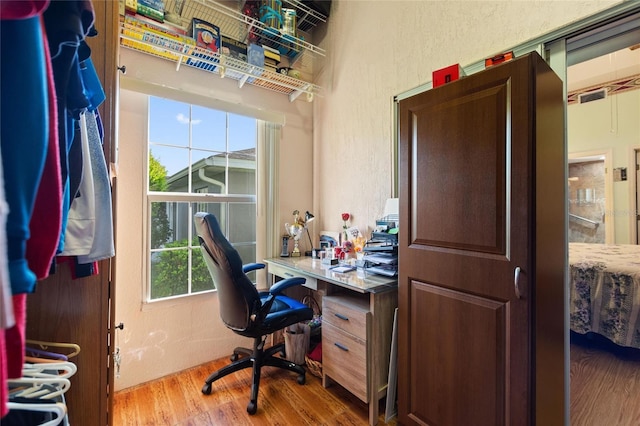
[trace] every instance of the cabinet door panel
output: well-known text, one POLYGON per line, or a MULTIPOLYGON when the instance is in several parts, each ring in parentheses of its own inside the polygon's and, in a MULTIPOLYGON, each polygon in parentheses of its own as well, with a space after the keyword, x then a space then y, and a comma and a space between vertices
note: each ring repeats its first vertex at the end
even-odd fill
MULTIPOLYGON (((536 402, 544 399, 541 383, 555 382, 540 364, 562 377, 562 318, 563 248, 562 189, 566 184, 563 179, 562 84, 537 54, 532 54, 400 101, 399 110, 400 150, 399 319, 399 420, 404 424, 499 426, 504 425, 528 425, 536 420, 536 402), (536 321, 557 322, 558 327, 542 329, 535 321, 534 307, 542 313, 536 321), (539 333, 553 338, 535 340, 539 333), (554 362, 549 353, 560 355, 554 362), (536 222, 545 223, 545 228, 537 227, 536 222), (535 353, 544 347, 545 355, 535 353), (557 238, 546 238, 553 231, 557 238)), ((562 379, 558 380, 559 389, 549 401, 549 418, 562 418, 562 379)))

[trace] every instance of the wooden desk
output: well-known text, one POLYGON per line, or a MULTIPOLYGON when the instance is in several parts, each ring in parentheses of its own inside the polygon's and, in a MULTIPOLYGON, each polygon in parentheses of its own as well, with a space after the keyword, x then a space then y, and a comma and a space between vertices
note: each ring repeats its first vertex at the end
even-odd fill
POLYGON ((300 276, 306 278, 306 286, 322 295, 323 324, 322 329, 323 355, 323 386, 328 387, 333 380, 369 405, 369 423, 374 426, 378 420, 378 401, 387 394, 387 386, 394 310, 397 306, 397 279, 356 271, 341 273, 335 272, 318 260, 307 257, 296 258, 273 258, 264 260, 273 279, 300 276))

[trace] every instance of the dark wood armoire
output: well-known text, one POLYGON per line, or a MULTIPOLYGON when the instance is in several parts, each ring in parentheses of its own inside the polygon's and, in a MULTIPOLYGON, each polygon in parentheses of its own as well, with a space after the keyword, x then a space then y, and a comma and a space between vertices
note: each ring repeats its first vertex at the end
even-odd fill
MULTIPOLYGON (((65 395, 70 425, 97 426, 111 425, 113 382, 113 361, 111 356, 113 339, 114 272, 115 258, 99 262, 99 274, 86 278, 72 279, 69 267, 65 264, 59 265, 55 274, 37 284, 36 292, 27 297, 27 338, 41 341, 74 343, 80 346, 81 352, 71 360, 79 368, 71 380, 71 387, 65 395)), ((118 88, 117 81, 118 1, 93 1, 95 13, 95 26, 98 36, 86 38, 91 48, 91 57, 106 94, 106 101, 98 108, 104 128, 104 151, 107 164, 114 162, 117 136, 116 121, 118 88)))
POLYGON ((399 421, 403 424, 450 426, 563 425, 565 413, 564 278, 566 264, 564 108, 562 82, 536 52, 399 101, 400 158, 399 315, 399 368, 398 377, 399 421))

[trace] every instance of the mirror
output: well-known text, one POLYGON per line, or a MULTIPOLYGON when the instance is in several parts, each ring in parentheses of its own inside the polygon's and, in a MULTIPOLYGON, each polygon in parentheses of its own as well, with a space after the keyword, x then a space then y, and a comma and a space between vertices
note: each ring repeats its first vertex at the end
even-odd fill
POLYGON ((568 106, 567 110, 569 169, 569 240, 574 241, 631 244, 637 244, 637 208, 636 189, 638 185, 636 175, 636 152, 640 150, 640 137, 637 127, 640 98, 640 45, 636 45, 567 67, 568 106))

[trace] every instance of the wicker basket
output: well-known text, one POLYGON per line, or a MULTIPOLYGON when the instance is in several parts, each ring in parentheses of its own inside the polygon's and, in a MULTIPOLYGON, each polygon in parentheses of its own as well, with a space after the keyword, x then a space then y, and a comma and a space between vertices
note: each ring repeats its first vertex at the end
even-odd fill
MULTIPOLYGON (((321 309, 318 303, 312 295, 305 295, 301 302, 314 311, 313 319, 308 323, 311 328, 311 335, 318 339, 321 332, 322 318, 322 314, 321 309)), ((305 363, 309 372, 316 377, 322 378, 322 362, 316 361, 312 359, 306 353, 305 358, 305 363)))
POLYGON ((307 295, 302 299, 302 303, 312 309, 314 313, 313 318, 308 324, 311 329, 311 334, 312 336, 320 334, 321 330, 322 320, 322 314, 321 309, 317 301, 311 295, 307 295))
POLYGON ((312 374, 317 377, 322 378, 322 363, 311 359, 306 355, 305 356, 305 361, 308 371, 312 374))

